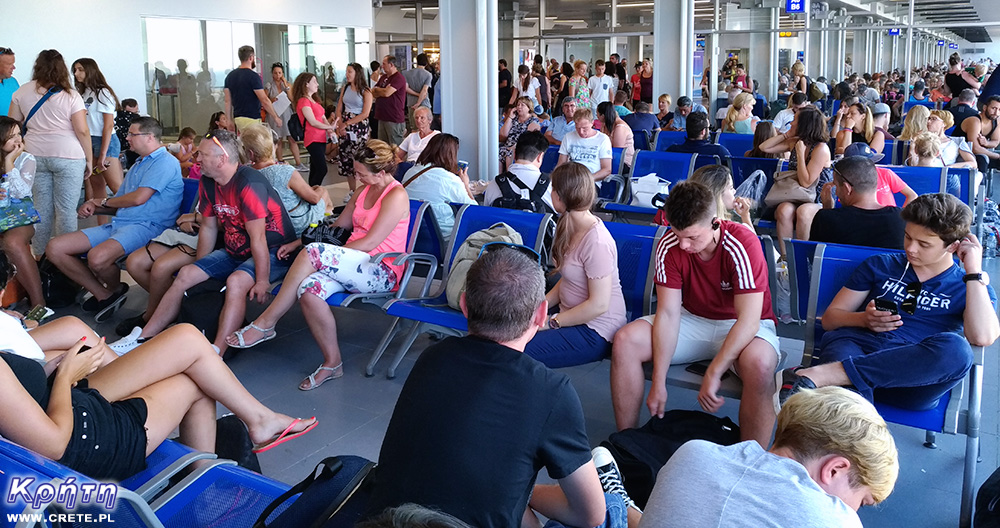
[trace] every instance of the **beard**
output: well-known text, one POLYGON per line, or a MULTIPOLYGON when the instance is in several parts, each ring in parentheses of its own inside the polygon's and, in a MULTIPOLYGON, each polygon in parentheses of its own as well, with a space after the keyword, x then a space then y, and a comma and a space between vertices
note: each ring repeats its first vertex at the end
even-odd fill
POLYGON ((251 69, 256 69, 256 62, 254 58, 251 62, 251 66, 250 64, 251 69))

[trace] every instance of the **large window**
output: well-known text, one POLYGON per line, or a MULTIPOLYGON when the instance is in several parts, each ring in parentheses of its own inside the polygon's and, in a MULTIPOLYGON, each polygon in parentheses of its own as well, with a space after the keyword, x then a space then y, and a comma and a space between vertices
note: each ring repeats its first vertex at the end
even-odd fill
POLYGON ((271 79, 271 65, 277 62, 286 66, 286 79, 291 83, 300 72, 311 72, 320 79, 320 94, 327 106, 335 105, 346 66, 351 62, 358 62, 367 67, 369 60, 369 29, 363 29, 204 20, 146 17, 142 19, 146 62, 146 95, 148 112, 162 122, 167 133, 177 133, 182 127, 193 127, 198 134, 206 133, 212 113, 224 110, 223 85, 227 74, 239 65, 237 49, 245 44, 254 46, 257 58, 256 69, 261 75, 265 86, 271 79))

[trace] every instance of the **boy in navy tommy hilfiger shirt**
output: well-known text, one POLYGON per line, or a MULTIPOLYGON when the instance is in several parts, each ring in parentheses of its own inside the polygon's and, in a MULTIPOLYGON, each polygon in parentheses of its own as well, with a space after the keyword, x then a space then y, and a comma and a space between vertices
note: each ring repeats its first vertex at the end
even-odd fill
POLYGON ((822 321, 825 331, 817 366, 786 370, 779 374, 779 399, 780 403, 801 388, 832 385, 852 386, 868 399, 916 410, 933 408, 941 397, 964 378, 973 363, 971 346, 990 346, 1000 335, 1000 325, 996 312, 996 295, 982 266, 982 248, 976 237, 969 232, 972 215, 968 207, 950 194, 930 194, 918 197, 903 210, 905 254, 874 255, 863 262, 827 308, 822 321), (881 308, 894 305, 898 314, 876 308, 876 300, 881 308), (954 262, 955 255, 962 262, 962 268, 954 262))

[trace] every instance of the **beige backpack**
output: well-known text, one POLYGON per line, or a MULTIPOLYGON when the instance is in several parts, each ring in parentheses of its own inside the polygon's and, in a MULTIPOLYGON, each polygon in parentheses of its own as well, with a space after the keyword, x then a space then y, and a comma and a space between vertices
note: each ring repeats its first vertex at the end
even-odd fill
POLYGON ((495 224, 488 228, 474 232, 465 239, 457 251, 451 269, 446 287, 446 294, 448 305, 456 310, 460 309, 459 300, 466 287, 466 277, 470 267, 477 259, 483 246, 492 242, 501 242, 515 244, 522 244, 522 236, 507 224, 501 222, 495 224))

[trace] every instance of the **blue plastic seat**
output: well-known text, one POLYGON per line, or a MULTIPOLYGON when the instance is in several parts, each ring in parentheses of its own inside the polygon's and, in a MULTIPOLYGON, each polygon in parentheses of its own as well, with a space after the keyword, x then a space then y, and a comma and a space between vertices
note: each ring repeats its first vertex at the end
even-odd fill
MULTIPOLYGON (((448 307, 445 289, 455 256, 466 238, 474 232, 488 228, 499 222, 505 223, 522 235, 523 243, 541 253, 546 231, 553 220, 551 215, 473 205, 463 207, 456 216, 455 225, 446 253, 446 260, 442 261, 445 270, 439 291, 433 296, 423 295, 416 298, 399 298, 390 300, 385 306, 386 313, 396 318, 373 353, 365 373, 372 376, 375 365, 384 353, 400 326, 400 319, 412 320, 415 324, 405 338, 387 372, 387 378, 394 379, 396 369, 419 334, 432 328, 458 336, 468 330, 466 319, 459 311, 448 307)), ((405 291, 409 278, 405 276, 400 283, 400 290, 405 291)))
POLYGON ((726 148, 732 156, 744 156, 746 152, 753 148, 753 134, 722 133, 718 135, 716 143, 726 148))
MULTIPOLYGON (((887 405, 876 400, 875 407, 886 421, 925 430, 927 434, 926 446, 933 448, 935 433, 966 434, 966 445, 960 515, 960 526, 970 526, 977 460, 979 453, 979 443, 984 355, 984 347, 973 347, 973 364, 965 380, 941 398, 935 408, 924 411, 915 411, 887 405), (968 390, 967 404, 964 408, 961 401, 968 390)), ((806 352, 804 363, 808 363, 822 334, 821 318, 829 304, 859 264, 868 256, 888 251, 869 248, 862 248, 832 244, 820 244, 815 248, 806 334, 806 352)))
POLYGON ((645 130, 633 130, 634 142, 634 148, 637 150, 650 150, 650 142, 651 140, 649 131, 645 130))
POLYGON ((628 322, 652 312, 653 275, 656 267, 653 257, 655 250, 667 228, 663 226, 633 225, 606 221, 605 225, 616 242, 618 254, 618 265, 619 277, 626 306, 626 317, 628 322))
POLYGON ((684 143, 687 139, 687 135, 686 131, 674 131, 660 130, 656 135, 654 141, 656 147, 652 150, 663 152, 671 145, 684 143))
MULTIPOLYGON (((885 167, 890 169, 894 172, 918 195, 945 192, 946 188, 948 169, 943 167, 889 166, 891 167, 885 167)), ((898 206, 902 207, 905 201, 905 197, 901 194, 896 194, 895 198, 898 206)))
POLYGON ((777 159, 757 158, 752 158, 737 156, 729 158, 732 174, 734 186, 739 187, 751 174, 757 170, 761 170, 772 177, 777 172, 781 160, 777 159))
POLYGON ((786 251, 786 262, 788 267, 789 279, 790 313, 793 319, 800 322, 805 322, 809 305, 810 285, 813 259, 817 243, 813 241, 790 239, 784 239, 786 251))
POLYGON ((183 178, 183 194, 180 209, 180 214, 190 213, 194 211, 198 196, 200 180, 188 178, 183 178))
POLYGON ((923 101, 907 101, 903 103, 903 114, 905 114, 912 108, 916 106, 923 106, 931 110, 937 109, 937 103, 929 100, 923 101))
POLYGON ((624 152, 624 148, 612 148, 612 170, 611 174, 621 174, 624 162, 623 157, 624 152))
POLYGON ((558 163, 559 157, 559 151, 560 147, 555 145, 550 145, 544 154, 540 170, 543 173, 551 173, 558 163))
POLYGON ((895 140, 886 140, 882 151, 883 157, 879 162, 880 165, 894 165, 902 162, 895 157, 898 152, 897 145, 895 140))
POLYGON ((654 173, 661 177, 671 181, 672 185, 689 178, 695 167, 696 154, 650 151, 640 151, 636 153, 631 175, 634 178, 654 173))
POLYGON ((396 180, 401 181, 405 175, 408 170, 413 167, 414 163, 409 161, 399 162, 394 176, 396 180))

